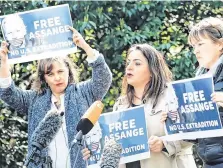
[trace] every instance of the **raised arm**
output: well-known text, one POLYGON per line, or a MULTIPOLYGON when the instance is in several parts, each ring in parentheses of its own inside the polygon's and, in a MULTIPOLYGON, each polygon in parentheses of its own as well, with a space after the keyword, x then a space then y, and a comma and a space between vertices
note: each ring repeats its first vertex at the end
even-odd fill
POLYGON ((78 87, 83 90, 86 95, 84 95, 88 98, 93 98, 93 101, 103 98, 108 90, 111 84, 112 80, 112 75, 110 70, 104 59, 103 55, 101 54, 97 51, 93 49, 88 45, 79 32, 76 32, 78 31, 71 27, 70 28, 73 32, 73 41, 77 46, 81 48, 86 52, 87 56, 87 60, 89 64, 92 68, 93 69, 92 74, 92 78, 89 80, 78 84, 78 87))
POLYGON ((28 108, 30 104, 35 96, 36 95, 34 91, 23 91, 23 90, 16 87, 15 87, 14 83, 11 78, 10 67, 9 63, 8 62, 8 58, 7 54, 8 52, 7 45, 9 45, 5 42, 2 42, 0 52, 1 61, 0 74, 0 98, 11 107, 17 111, 21 113, 26 113, 28 112, 28 108))

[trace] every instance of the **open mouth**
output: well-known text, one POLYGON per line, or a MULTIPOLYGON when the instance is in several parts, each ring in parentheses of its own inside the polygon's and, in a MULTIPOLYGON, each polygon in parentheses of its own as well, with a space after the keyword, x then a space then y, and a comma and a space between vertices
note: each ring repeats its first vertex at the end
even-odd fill
POLYGON ((127 78, 132 77, 134 75, 132 73, 128 73, 126 74, 127 78))

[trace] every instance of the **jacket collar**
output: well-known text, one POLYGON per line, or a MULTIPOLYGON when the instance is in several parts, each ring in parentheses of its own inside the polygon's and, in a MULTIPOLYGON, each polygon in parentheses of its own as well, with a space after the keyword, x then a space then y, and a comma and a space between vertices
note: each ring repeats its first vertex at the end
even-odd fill
POLYGON ((209 73, 211 73, 214 77, 216 75, 217 71, 218 67, 219 69, 220 64, 223 64, 223 55, 221 55, 219 59, 217 61, 210 69, 208 72, 209 73))
POLYGON ((198 67, 198 69, 196 73, 196 77, 197 76, 208 73, 215 77, 217 72, 218 72, 219 67, 222 63, 223 65, 223 54, 222 54, 217 61, 210 69, 209 71, 207 68, 202 67, 198 67))

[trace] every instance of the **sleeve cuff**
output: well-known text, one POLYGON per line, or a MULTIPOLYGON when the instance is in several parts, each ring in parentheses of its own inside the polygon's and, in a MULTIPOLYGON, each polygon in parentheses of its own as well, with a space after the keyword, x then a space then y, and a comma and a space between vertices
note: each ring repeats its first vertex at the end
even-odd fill
POLYGON ((99 51, 98 51, 94 49, 93 48, 94 52, 94 56, 96 57, 92 58, 94 59, 87 57, 87 59, 86 59, 89 64, 94 62, 98 59, 99 55, 99 51))
POLYGON ((164 147, 165 150, 163 151, 167 156, 171 156, 179 152, 180 152, 181 148, 181 146, 179 142, 180 141, 163 141, 164 147))
POLYGON ((9 77, 5 78, 0 78, 0 88, 8 88, 11 84, 12 80, 10 75, 9 77))

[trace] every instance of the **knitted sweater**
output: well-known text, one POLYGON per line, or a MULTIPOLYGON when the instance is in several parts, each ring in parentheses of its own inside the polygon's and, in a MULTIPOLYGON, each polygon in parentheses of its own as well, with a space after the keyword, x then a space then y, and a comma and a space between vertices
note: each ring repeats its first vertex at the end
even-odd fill
MULTIPOLYGON (((112 75, 102 55, 100 55, 95 62, 89 64, 92 68, 92 78, 86 81, 75 84, 69 84, 65 90, 65 99, 64 97, 66 127, 68 138, 69 147, 77 132, 75 128, 82 115, 84 114, 92 103, 97 100, 101 100, 105 95, 109 88, 111 84, 112 79, 112 75)), ((17 111, 23 114, 28 115, 28 157, 31 153, 32 149, 31 142, 31 138, 32 134, 39 123, 44 117, 46 113, 50 110, 51 106, 51 98, 52 92, 48 88, 44 94, 37 94, 37 92, 32 90, 23 90, 15 86, 13 81, 8 88, 0 88, 0 98, 6 103, 17 111)), ((78 147, 74 146, 70 152, 70 159, 71 167, 73 167, 74 162, 76 155, 78 155, 77 162, 75 167, 82 168, 86 167, 86 166, 81 153, 77 153, 78 147)), ((47 156, 48 149, 46 148, 41 151, 41 156, 47 156)), ((40 167, 29 163, 29 168, 36 168, 40 167)))

